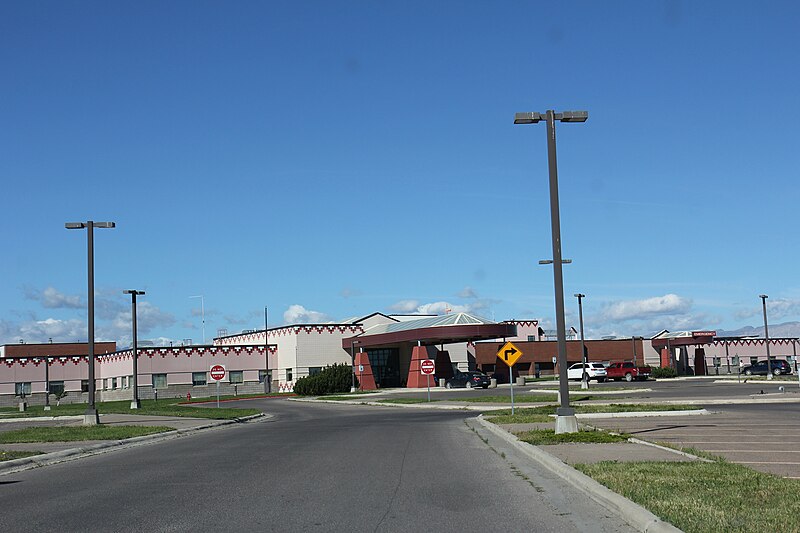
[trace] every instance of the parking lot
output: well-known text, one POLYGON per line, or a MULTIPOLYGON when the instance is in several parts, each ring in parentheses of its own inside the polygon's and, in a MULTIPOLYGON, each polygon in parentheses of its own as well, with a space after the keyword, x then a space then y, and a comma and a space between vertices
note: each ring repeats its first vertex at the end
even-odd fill
POLYGON ((709 405, 710 415, 661 418, 633 418, 595 419, 591 421, 592 425, 606 429, 624 432, 645 440, 665 443, 673 446, 694 448, 758 470, 800 480, 800 403, 781 403, 775 404, 741 405, 709 405))

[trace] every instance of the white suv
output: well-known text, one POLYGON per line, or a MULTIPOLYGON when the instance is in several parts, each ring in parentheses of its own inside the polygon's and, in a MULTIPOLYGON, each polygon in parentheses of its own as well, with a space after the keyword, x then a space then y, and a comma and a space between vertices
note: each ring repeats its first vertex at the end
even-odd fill
MULTIPOLYGON (((593 379, 599 382, 604 382, 607 378, 607 373, 604 365, 600 363, 594 363, 590 362, 585 366, 589 381, 593 379)), ((575 363, 568 368, 568 379, 573 380, 582 380, 583 376, 583 363, 575 363)))

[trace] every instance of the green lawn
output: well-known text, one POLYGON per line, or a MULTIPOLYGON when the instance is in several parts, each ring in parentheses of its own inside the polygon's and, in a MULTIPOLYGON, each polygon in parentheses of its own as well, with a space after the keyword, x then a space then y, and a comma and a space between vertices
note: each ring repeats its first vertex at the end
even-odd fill
MULTIPOLYGON (((194 407, 190 405, 178 406, 179 399, 164 399, 159 401, 147 400, 141 400, 141 409, 135 410, 130 410, 130 400, 97 403, 97 409, 100 414, 127 414, 218 419, 230 419, 262 413, 257 409, 250 409, 218 408, 209 406, 203 407, 194 407)), ((54 416, 83 415, 87 404, 63 404, 59 406, 52 405, 50 411, 45 411, 41 405, 32 406, 22 413, 15 408, 0 408, 0 415, 4 418, 54 416)))
MULTIPOLYGON (((515 394, 514 399, 515 404, 520 403, 552 403, 557 401, 557 396, 554 394, 534 394, 523 393, 519 394, 515 394)), ((470 398, 461 398, 450 400, 454 402, 485 403, 510 403, 512 398, 508 395, 479 396, 470 398)), ((597 399, 587 395, 574 395, 570 394, 570 401, 583 401, 597 399)))
POLYGON ((721 461, 711 463, 653 462, 623 463, 609 462, 575 465, 580 470, 616 492, 639 504, 687 533, 700 532, 718 532, 767 533, 800 531, 800 515, 797 502, 800 498, 800 481, 757 472, 746 467, 721 461))
POLYGON ((172 431, 174 428, 163 426, 117 426, 98 425, 94 426, 70 426, 48 427, 34 427, 15 430, 0 433, 0 444, 46 442, 63 442, 93 440, 118 440, 168 431, 172 431))
POLYGON ((39 455, 43 452, 33 451, 0 451, 0 462, 5 461, 28 457, 36 455, 39 455))

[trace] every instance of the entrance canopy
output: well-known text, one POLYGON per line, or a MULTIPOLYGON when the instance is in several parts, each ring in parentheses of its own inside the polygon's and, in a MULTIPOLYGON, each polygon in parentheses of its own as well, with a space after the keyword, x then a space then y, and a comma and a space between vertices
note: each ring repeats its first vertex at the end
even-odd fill
POLYGON ((668 332, 664 331, 651 339, 651 345, 657 350, 670 346, 674 347, 696 345, 708 344, 712 343, 716 335, 716 331, 705 331, 688 331, 668 332))
POLYGON ((516 325, 508 323, 497 323, 466 313, 454 313, 441 316, 427 317, 416 320, 378 324, 355 336, 342 339, 342 347, 349 351, 354 344, 361 348, 382 346, 408 342, 430 345, 446 344, 511 337, 516 336, 516 325))

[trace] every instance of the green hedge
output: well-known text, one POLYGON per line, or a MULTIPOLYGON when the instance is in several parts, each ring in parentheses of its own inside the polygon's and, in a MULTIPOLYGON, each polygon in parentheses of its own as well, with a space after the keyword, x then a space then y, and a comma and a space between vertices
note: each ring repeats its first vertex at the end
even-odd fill
POLYGON ((659 368, 657 367, 652 369, 651 376, 653 378, 659 379, 668 378, 673 378, 677 377, 677 371, 670 367, 665 367, 659 368))
MULTIPOLYGON (((351 365, 343 363, 325 367, 319 374, 300 378, 294 385, 293 390, 295 394, 303 396, 319 396, 327 394, 336 394, 350 391, 354 379, 351 365)), ((357 378, 355 378, 355 386, 358 387, 359 383, 357 378)))

